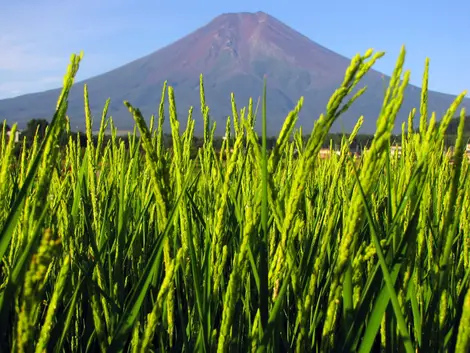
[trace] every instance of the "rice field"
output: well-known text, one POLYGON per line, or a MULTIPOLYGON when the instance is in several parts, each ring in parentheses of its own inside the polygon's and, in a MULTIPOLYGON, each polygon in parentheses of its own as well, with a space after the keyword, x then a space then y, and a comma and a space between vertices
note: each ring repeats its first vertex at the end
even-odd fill
POLYGON ((67 98, 83 55, 72 56, 55 114, 44 139, 37 139, 17 157, 13 152, 15 142, 7 139, 4 128, 0 145, 0 327, 2 352, 431 352, 468 352, 470 348, 470 186, 463 134, 465 111, 457 111, 465 93, 460 94, 442 118, 427 110, 428 60, 425 65, 421 105, 411 112, 408 123, 402 126, 401 155, 390 153, 390 138, 410 75, 404 68, 405 51, 403 47, 384 98, 373 142, 357 161, 348 150, 364 119, 359 117, 352 135, 342 141, 341 152, 323 160, 318 154, 332 124, 364 91, 359 81, 384 53, 370 51, 354 57, 339 86, 305 142, 296 124, 304 100, 288 115, 273 150, 266 152, 266 98, 258 111, 251 101, 241 110, 232 95, 233 114, 226 122, 226 135, 220 152, 213 147, 214 127, 205 100, 202 76, 200 113, 204 124, 204 143, 196 158, 189 158, 197 114, 191 109, 185 117, 177 116, 174 90, 164 85, 158 114, 147 121, 130 101, 125 103, 136 124, 127 149, 117 138, 117 130, 107 115, 108 100, 99 119, 91 117, 86 86, 84 100, 88 144, 84 147, 71 132, 67 114, 67 98), (444 147, 445 130, 453 117, 461 115, 453 158, 444 147), (163 147, 163 120, 171 122, 172 149, 163 147), (59 147, 55 141, 65 131, 70 134, 66 148, 59 147), (262 119, 261 145, 254 127, 255 119, 262 119), (105 129, 114 132, 109 143, 102 143, 105 129), (92 143, 95 130, 99 130, 97 144, 92 143))

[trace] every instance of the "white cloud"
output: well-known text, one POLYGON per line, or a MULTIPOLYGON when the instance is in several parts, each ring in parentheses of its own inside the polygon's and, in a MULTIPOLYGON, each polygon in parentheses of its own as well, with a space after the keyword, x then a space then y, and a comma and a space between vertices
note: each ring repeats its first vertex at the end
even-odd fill
POLYGON ((63 77, 61 76, 46 76, 35 79, 30 79, 6 81, 5 83, 0 82, 0 99, 9 98, 33 92, 51 89, 56 88, 62 85, 63 77))
POLYGON ((0 55, 0 70, 11 71, 16 71, 45 70, 52 69, 64 61, 61 56, 48 53, 47 50, 31 40, 26 36, 8 34, 0 36, 0 51, 3 55, 0 55))
POLYGON ((128 21, 126 8, 133 4, 123 0, 83 0, 79 2, 67 0, 46 0, 36 1, 26 0, 12 2, 0 6, 0 99, 16 95, 40 91, 60 86, 72 53, 77 53, 84 49, 85 56, 77 79, 99 73, 109 66, 114 64, 113 60, 108 60, 113 56, 113 52, 106 50, 106 41, 114 38, 125 31, 149 25, 143 22, 128 21))

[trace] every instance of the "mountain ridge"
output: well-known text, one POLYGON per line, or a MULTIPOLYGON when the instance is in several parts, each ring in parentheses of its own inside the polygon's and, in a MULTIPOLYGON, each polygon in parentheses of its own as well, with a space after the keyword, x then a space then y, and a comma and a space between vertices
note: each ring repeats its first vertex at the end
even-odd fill
MULTIPOLYGON (((199 76, 203 73, 206 102, 210 108, 212 120, 216 120, 219 134, 225 130, 225 118, 231 114, 231 104, 230 93, 234 93, 238 108, 247 105, 250 97, 256 102, 262 92, 263 76, 267 76, 268 92, 267 108, 269 121, 268 134, 277 135, 287 114, 295 105, 300 97, 304 96, 304 106, 298 120, 306 132, 312 128, 314 122, 324 110, 330 96, 341 83, 351 60, 317 43, 275 18, 259 10, 255 13, 224 13, 176 41, 131 62, 98 75, 75 83, 69 98, 69 113, 74 127, 84 128, 83 87, 87 83, 92 114, 98 119, 101 115, 101 110, 107 98, 111 98, 109 113, 120 130, 132 129, 134 121, 122 102, 126 100, 141 110, 147 119, 157 112, 164 80, 174 88, 180 120, 185 121, 189 107, 193 106, 195 111, 199 111, 199 76)), ((364 115, 364 122, 361 132, 370 133, 375 132, 375 124, 383 99, 383 77, 390 78, 375 70, 371 70, 358 86, 368 85, 366 93, 360 97, 333 127, 331 131, 351 130, 360 116, 364 115)), ((0 118, 12 122, 13 116, 22 128, 31 118, 51 118, 60 89, 46 90, 0 101, 0 118)), ((409 112, 413 107, 419 108, 420 90, 417 86, 409 85, 402 108, 397 118, 395 131, 401 130, 401 123, 407 120, 409 112)), ((436 111, 439 119, 456 96, 429 90, 429 111, 436 111)), ((196 134, 202 131, 202 119, 196 114, 196 134)), ((470 100, 466 99, 463 106, 470 108, 470 100)))

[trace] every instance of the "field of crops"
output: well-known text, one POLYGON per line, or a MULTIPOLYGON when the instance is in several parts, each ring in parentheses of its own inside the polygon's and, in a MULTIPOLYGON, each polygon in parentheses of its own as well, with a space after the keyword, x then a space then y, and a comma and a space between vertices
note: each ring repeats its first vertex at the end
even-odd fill
POLYGON ((262 119, 264 130, 268 116, 264 102, 258 114, 250 101, 245 109, 238 109, 232 96, 233 114, 228 122, 221 154, 213 148, 214 132, 201 78, 201 113, 205 125, 204 144, 196 159, 189 158, 195 120, 192 109, 184 119, 177 117, 173 88, 164 86, 159 113, 147 124, 137 108, 125 102, 140 134, 132 134, 128 150, 118 141, 105 105, 97 144, 91 144, 93 127, 86 87, 84 94, 88 143, 85 149, 71 133, 66 148, 60 148, 54 141, 71 127, 66 116, 67 98, 82 56, 72 56, 57 109, 45 137, 16 157, 4 131, 0 146, 0 286, 1 352, 418 352, 468 352, 470 347, 470 200, 469 163, 464 156, 465 142, 462 138, 465 112, 457 111, 464 92, 440 119, 426 110, 428 61, 424 69, 422 102, 403 127, 401 156, 390 154, 390 137, 410 74, 403 69, 405 52, 403 48, 386 92, 373 143, 357 162, 349 154, 349 145, 361 127, 362 117, 351 136, 343 139, 341 153, 323 161, 317 155, 333 122, 363 91, 350 95, 366 72, 384 54, 371 51, 353 58, 343 83, 333 95, 323 116, 319 117, 306 143, 295 126, 303 99, 286 119, 274 149, 267 153, 264 132, 261 141, 253 128, 256 119, 262 119), (462 116, 452 164, 443 144, 445 131, 452 117, 462 116), (163 119, 171 122, 172 150, 162 147, 163 119), (109 143, 103 144, 103 133, 110 125, 115 134, 109 143), (413 128, 414 115, 419 124, 413 128))

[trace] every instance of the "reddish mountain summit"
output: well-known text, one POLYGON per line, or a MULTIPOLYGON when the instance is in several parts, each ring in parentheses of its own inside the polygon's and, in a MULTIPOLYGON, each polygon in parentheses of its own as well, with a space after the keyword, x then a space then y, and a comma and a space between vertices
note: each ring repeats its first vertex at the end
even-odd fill
MULTIPOLYGON (((154 53, 143 59, 152 70, 147 82, 154 78, 160 81, 163 75, 182 74, 193 75, 197 73, 204 73, 210 75, 220 70, 220 79, 239 74, 254 75, 263 78, 258 72, 253 72, 253 65, 262 61, 275 61, 292 69, 296 68, 306 70, 314 74, 315 78, 311 83, 319 87, 325 84, 335 84, 343 77, 344 71, 349 64, 349 59, 342 57, 315 43, 276 19, 262 12, 252 13, 224 14, 217 17, 205 26, 172 44, 154 53), (162 72, 161 65, 165 65, 167 72, 162 72)), ((266 75, 276 77, 281 73, 273 67, 266 67, 266 75)))

